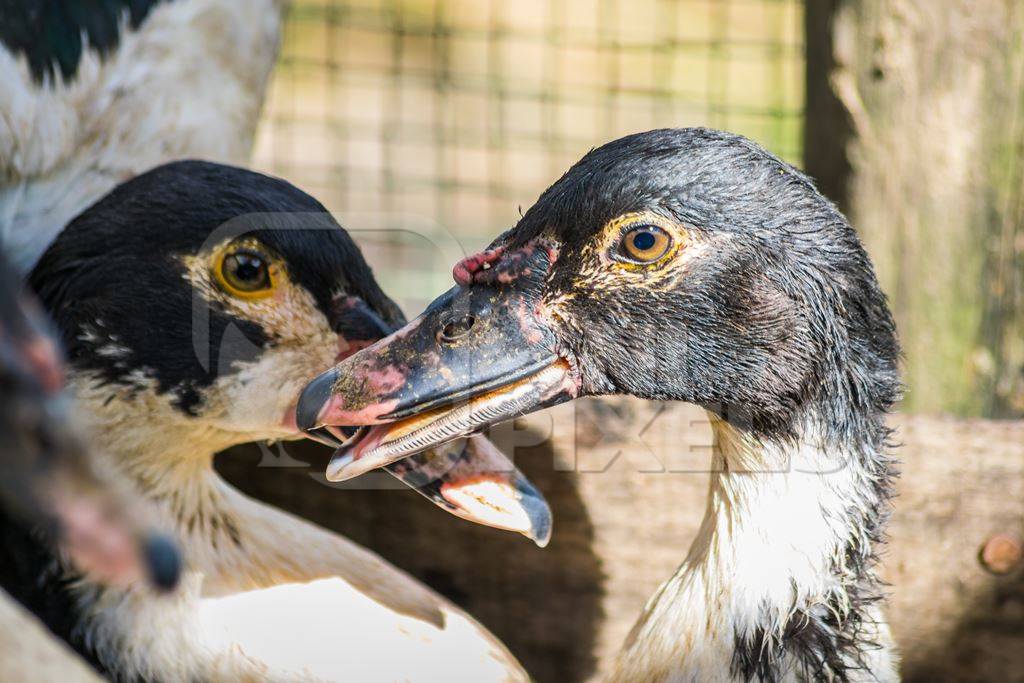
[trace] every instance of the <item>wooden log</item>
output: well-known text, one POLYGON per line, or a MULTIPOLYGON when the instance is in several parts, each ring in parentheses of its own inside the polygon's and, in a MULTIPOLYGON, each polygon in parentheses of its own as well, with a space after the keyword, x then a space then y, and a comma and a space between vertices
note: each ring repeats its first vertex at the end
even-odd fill
MULTIPOLYGON (((337 491, 322 481, 326 452, 311 446, 286 445, 292 461, 271 450, 237 449, 220 457, 218 467, 241 489, 332 528, 373 549, 463 606, 504 640, 541 683, 599 680, 647 598, 681 561, 704 513, 710 431, 702 411, 680 404, 656 404, 626 399, 580 401, 518 422, 519 429, 499 428, 493 436, 508 453, 516 443, 516 462, 546 494, 556 516, 552 544, 541 551, 523 538, 456 520, 409 491, 395 489, 386 476, 357 480, 337 491)), ((903 675, 907 681, 1021 680, 1024 662, 1024 572, 1018 565, 1003 575, 993 575, 979 564, 979 550, 993 533, 1024 536, 1024 423, 896 416, 902 472, 882 571, 892 586, 888 614, 903 655, 903 675)))
POLYGON ((806 3, 807 66, 806 169, 851 218, 875 260, 883 287, 890 295, 906 352, 907 409, 917 412, 949 411, 970 416, 1017 417, 1024 415, 1024 237, 1024 4, 1016 0, 822 0, 806 3))

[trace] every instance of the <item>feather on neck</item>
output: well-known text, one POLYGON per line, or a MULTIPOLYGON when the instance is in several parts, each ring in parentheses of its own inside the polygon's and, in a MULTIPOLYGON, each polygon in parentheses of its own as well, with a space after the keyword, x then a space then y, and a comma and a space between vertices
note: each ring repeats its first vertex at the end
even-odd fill
POLYGON ((715 439, 707 511, 698 535, 679 570, 651 598, 618 657, 611 681, 657 683, 694 680, 813 680, 819 673, 833 680, 896 680, 895 663, 888 631, 878 612, 879 585, 874 573, 874 552, 887 507, 891 461, 868 445, 828 443, 813 416, 804 421, 799 438, 763 441, 713 416, 715 439))

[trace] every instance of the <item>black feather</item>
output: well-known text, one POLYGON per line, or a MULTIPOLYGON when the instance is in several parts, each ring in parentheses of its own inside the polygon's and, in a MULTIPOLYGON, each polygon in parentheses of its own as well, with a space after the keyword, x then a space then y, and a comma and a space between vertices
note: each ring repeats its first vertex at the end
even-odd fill
POLYGON ((184 258, 211 247, 210 239, 252 235, 284 259, 290 277, 309 291, 328 320, 337 315, 334 296, 341 290, 362 300, 388 322, 397 322, 401 313, 380 289, 355 243, 315 199, 283 180, 242 169, 199 161, 182 161, 164 165, 124 183, 72 221, 40 259, 29 281, 58 325, 73 368, 92 372, 105 382, 130 386, 139 372, 157 382, 159 392, 172 394, 181 409, 193 415, 200 409, 200 392, 236 361, 253 360, 270 341, 265 330, 253 321, 242 319, 216 307, 196 309, 195 293, 184 277, 184 258), (98 354, 92 334, 125 349, 128 357, 98 354))
POLYGON ((810 419, 829 446, 857 458, 859 504, 852 504, 843 521, 851 531, 842 565, 832 568, 843 589, 820 603, 794 604, 784 633, 773 629, 778 617, 765 611, 762 627, 736 634, 731 669, 737 680, 768 682, 785 678, 784 666, 797 666, 802 680, 847 681, 876 644, 869 641, 869 606, 883 594, 874 569, 887 517, 895 474, 885 417, 902 392, 898 372, 899 347, 894 322, 870 261, 853 228, 806 176, 743 137, 706 129, 663 129, 627 136, 591 151, 548 188, 515 226, 495 242, 510 250, 538 239, 552 240, 559 258, 545 274, 544 295, 558 302, 559 343, 578 366, 584 394, 622 393, 655 400, 681 400, 704 406, 756 441, 795 442, 810 419), (609 278, 595 257, 594 235, 617 216, 649 212, 681 225, 709 250, 664 280, 609 278))
POLYGON ((120 42, 122 26, 126 24, 129 30, 137 30, 156 4, 171 0, 0 0, 0 40, 14 55, 24 55, 34 79, 40 83, 53 83, 58 72, 66 82, 73 81, 84 51, 92 50, 105 57, 117 48, 120 42))

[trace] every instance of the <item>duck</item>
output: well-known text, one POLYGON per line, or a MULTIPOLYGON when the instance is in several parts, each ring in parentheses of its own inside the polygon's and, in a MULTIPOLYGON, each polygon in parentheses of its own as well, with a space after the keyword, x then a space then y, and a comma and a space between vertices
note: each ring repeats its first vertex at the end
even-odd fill
MULTIPOLYGON (((527 674, 500 641, 462 610, 370 551, 299 518, 245 496, 222 479, 213 468, 213 454, 242 442, 298 439, 296 400, 306 381, 338 359, 399 327, 401 312, 380 289, 355 243, 319 202, 286 181, 219 163, 191 160, 168 163, 124 182, 72 221, 43 254, 28 281, 57 328, 68 357, 68 380, 77 419, 96 447, 179 544, 186 559, 177 591, 159 596, 142 585, 109 587, 82 577, 40 587, 40 593, 65 597, 70 625, 58 633, 106 675, 117 680, 432 681, 440 680, 527 681, 527 674)), ((504 487, 510 496, 477 521, 550 525, 550 513, 539 492, 485 439, 473 436, 456 449, 436 449, 418 465, 395 472, 447 510, 472 519, 482 480, 488 494, 504 487)))
MULTIPOLYGON (((286 0, 112 0, 108 1, 14 0, 0 9, 0 238, 16 271, 26 274, 72 218, 124 181, 167 161, 194 157, 230 164, 244 164, 249 156, 269 77, 278 53, 286 0)), ((439 481, 432 473, 468 466, 467 475, 491 458, 487 472, 506 469, 507 459, 488 444, 468 459, 464 449, 450 449, 447 464, 436 457, 426 469, 397 466, 393 474, 422 493, 439 481)), ((531 522, 519 511, 517 491, 506 506, 481 505, 479 496, 469 489, 446 490, 449 498, 460 497, 459 503, 448 503, 437 489, 428 496, 448 511, 475 520, 490 515, 492 525, 512 524, 518 529, 531 522)), ((325 431, 310 437, 333 446, 345 439, 325 431)), ((535 506, 532 522, 545 515, 545 504, 535 506)), ((547 537, 540 533, 535 540, 544 545, 547 537)))
POLYGON ((541 195, 517 223, 483 251, 460 261, 452 270, 456 285, 400 331, 340 362, 308 385, 299 401, 302 415, 317 415, 299 427, 363 424, 372 427, 334 454, 327 477, 338 481, 512 417, 583 396, 623 394, 650 400, 692 402, 708 411, 714 432, 707 509, 698 534, 677 570, 647 603, 606 679, 618 683, 697 681, 898 681, 898 654, 883 614, 884 592, 876 570, 896 474, 886 416, 900 396, 899 345, 893 319, 868 255, 852 226, 807 176, 746 138, 710 129, 656 129, 618 139, 589 152, 541 195))
POLYGON ((63 391, 64 366, 58 346, 39 306, 25 290, 4 254, 0 251, 0 448, 5 476, 0 481, 0 519, 16 524, 23 532, 46 535, 78 570, 100 582, 123 585, 144 579, 157 589, 172 590, 180 575, 181 557, 173 541, 149 524, 145 516, 137 515, 129 495, 97 463, 81 434, 71 424, 63 391))
POLYGON ((12 264, 26 274, 61 230, 77 215, 122 182, 163 162, 195 157, 232 164, 247 163, 268 80, 278 52, 286 0, 6 0, 0 10, 0 235, 12 264))

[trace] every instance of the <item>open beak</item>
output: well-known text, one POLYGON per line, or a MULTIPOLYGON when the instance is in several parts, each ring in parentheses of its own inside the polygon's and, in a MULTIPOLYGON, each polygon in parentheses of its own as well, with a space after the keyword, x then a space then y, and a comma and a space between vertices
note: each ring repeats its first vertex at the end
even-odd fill
POLYGON ((66 397, 62 397, 63 369, 60 354, 32 304, 5 300, 0 329, 0 384, 4 397, 0 420, 0 452, 4 452, 4 476, 0 488, 0 502, 24 522, 48 533, 79 570, 106 584, 124 585, 143 580, 164 591, 177 585, 182 563, 179 550, 170 537, 154 530, 154 525, 137 511, 125 486, 95 469, 96 462, 70 424, 66 397))
POLYGON ((309 429, 347 425, 373 425, 342 444, 328 468, 327 479, 344 480, 482 431, 490 426, 576 397, 579 387, 568 361, 559 352, 553 327, 540 312, 539 293, 552 256, 546 250, 529 247, 505 256, 505 265, 488 269, 438 298, 421 316, 385 339, 349 357, 310 383, 299 400, 299 427, 309 429))
MULTIPOLYGON (((485 437, 475 436, 467 439, 456 438, 437 444, 437 448, 425 447, 400 462, 395 458, 379 465, 402 482, 451 514, 483 525, 516 532, 528 537, 541 547, 546 546, 550 538, 552 523, 551 511, 544 497, 511 461, 485 437)), ((297 421, 309 437, 343 452, 351 445, 371 436, 372 429, 356 423, 340 426, 317 422, 317 412, 309 413, 319 391, 318 378, 308 386, 298 404, 297 421)), ((336 331, 349 340, 344 346, 361 348, 366 346, 365 335, 377 333, 378 340, 392 330, 363 303, 349 301, 344 308, 344 316, 337 319, 336 331), (353 333, 360 338, 352 344, 353 333)), ((328 478, 333 481, 341 480, 329 471, 328 478)), ((331 464, 339 462, 336 454, 331 464)))
POLYGON ((477 436, 466 439, 458 439, 385 466, 386 470, 442 508, 457 516, 479 524, 516 532, 528 537, 540 547, 545 547, 550 540, 552 524, 551 511, 544 497, 495 445, 483 437, 477 436))

